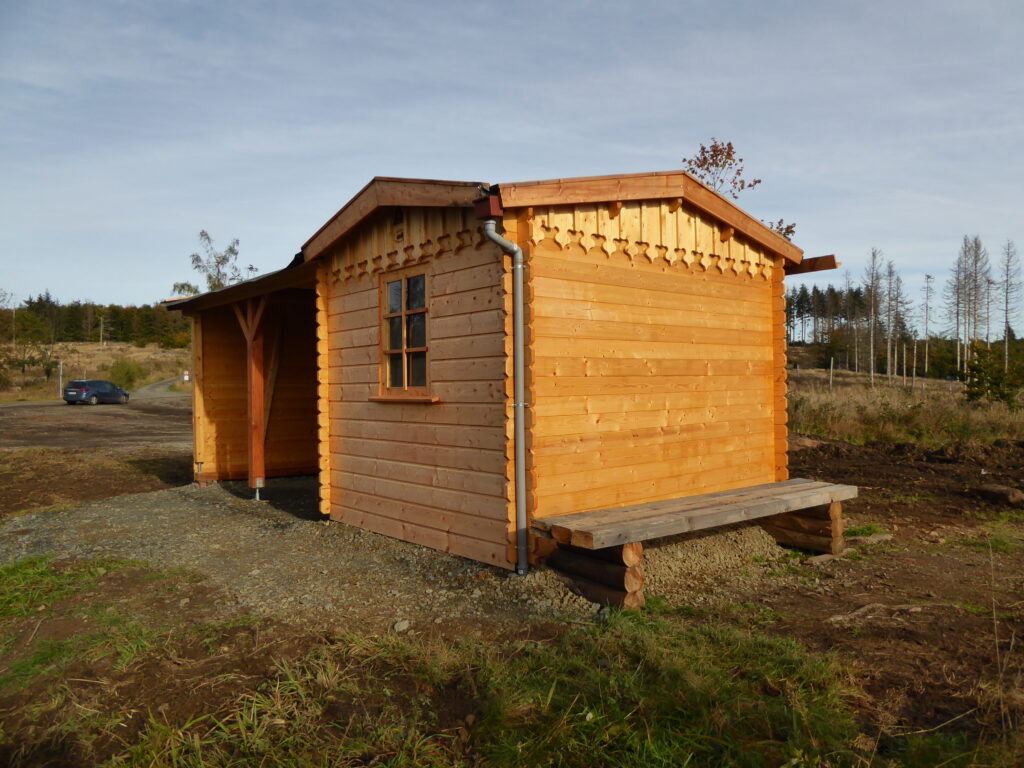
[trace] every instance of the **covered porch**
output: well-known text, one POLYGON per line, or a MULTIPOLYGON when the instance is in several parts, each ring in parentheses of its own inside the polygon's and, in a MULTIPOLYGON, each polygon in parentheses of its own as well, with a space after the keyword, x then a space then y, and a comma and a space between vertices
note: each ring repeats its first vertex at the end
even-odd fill
POLYGON ((168 302, 168 308, 182 311, 193 321, 193 385, 194 477, 201 485, 222 480, 246 480, 258 499, 269 478, 318 473, 315 266, 300 264, 197 297, 168 302))

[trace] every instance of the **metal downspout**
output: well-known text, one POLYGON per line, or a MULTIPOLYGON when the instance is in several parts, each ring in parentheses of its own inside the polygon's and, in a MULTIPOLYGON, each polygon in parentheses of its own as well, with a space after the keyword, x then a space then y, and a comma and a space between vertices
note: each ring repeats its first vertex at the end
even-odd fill
POLYGON ((515 471, 514 475, 516 512, 517 556, 516 572, 523 577, 529 570, 526 503, 525 442, 525 381, 524 360, 525 356, 523 279, 524 261, 523 251, 519 246, 496 233, 496 219, 486 219, 483 223, 483 231, 487 238, 499 246, 503 252, 512 255, 513 285, 513 357, 514 379, 514 449, 515 471))

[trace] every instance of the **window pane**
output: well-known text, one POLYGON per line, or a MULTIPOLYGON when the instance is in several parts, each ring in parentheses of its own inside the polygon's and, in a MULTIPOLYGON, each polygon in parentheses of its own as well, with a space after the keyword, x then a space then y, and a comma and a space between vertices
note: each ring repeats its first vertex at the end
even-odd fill
POLYGON ((387 310, 386 314, 392 314, 402 312, 402 287, 401 280, 387 283, 387 310))
POLYGON ((427 381, 426 370, 426 352, 415 352, 408 354, 409 360, 409 386, 426 386, 427 381))
POLYGON ((426 313, 419 313, 407 316, 408 329, 407 330, 407 341, 406 346, 410 348, 426 347, 426 313))
POLYGON ((393 354, 388 356, 389 362, 389 387, 404 387, 403 378, 403 354, 393 354))
POLYGON ((402 339, 402 316, 387 318, 388 330, 388 349, 395 350, 400 350, 403 348, 402 339))
POLYGON ((407 309, 419 309, 425 307, 425 275, 417 275, 407 279, 407 309))

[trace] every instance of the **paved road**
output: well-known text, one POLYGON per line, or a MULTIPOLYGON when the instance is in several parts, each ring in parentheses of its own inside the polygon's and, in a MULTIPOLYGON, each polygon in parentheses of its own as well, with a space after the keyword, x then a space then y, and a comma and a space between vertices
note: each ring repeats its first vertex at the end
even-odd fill
MULTIPOLYGON (((147 385, 131 392, 130 397, 131 401, 140 400, 148 400, 160 398, 190 398, 192 393, 184 392, 175 392, 170 390, 170 386, 178 380, 177 376, 147 385)), ((0 408, 13 407, 52 407, 64 405, 64 401, 54 396, 54 400, 33 401, 0 402, 0 408)))
POLYGON ((177 398, 191 397, 191 393, 185 392, 175 392, 170 390, 171 385, 178 381, 178 377, 174 377, 168 379, 150 384, 140 388, 131 393, 131 399, 177 398))

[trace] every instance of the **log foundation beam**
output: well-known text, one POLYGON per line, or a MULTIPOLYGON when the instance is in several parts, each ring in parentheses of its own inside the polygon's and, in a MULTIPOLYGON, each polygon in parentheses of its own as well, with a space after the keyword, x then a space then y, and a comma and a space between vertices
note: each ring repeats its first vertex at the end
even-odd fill
POLYGON ((606 606, 637 610, 644 605, 642 564, 643 550, 641 542, 634 542, 623 545, 593 550, 574 547, 566 544, 558 544, 557 548, 546 557, 546 564, 564 577, 570 590, 590 601, 606 606))
POLYGON ((828 505, 772 516, 761 521, 762 526, 779 544, 821 553, 836 555, 842 554, 845 548, 844 527, 841 501, 834 501, 828 505))

